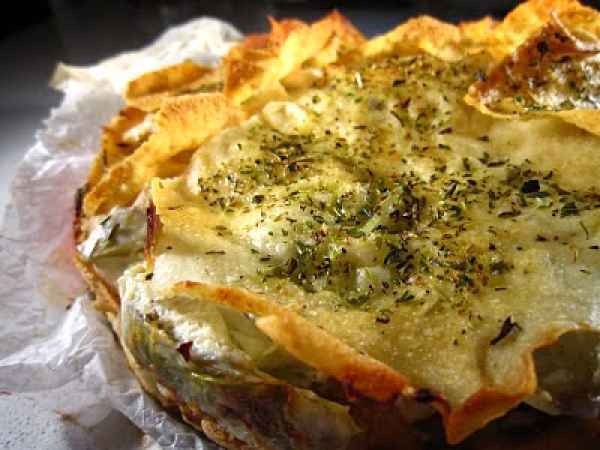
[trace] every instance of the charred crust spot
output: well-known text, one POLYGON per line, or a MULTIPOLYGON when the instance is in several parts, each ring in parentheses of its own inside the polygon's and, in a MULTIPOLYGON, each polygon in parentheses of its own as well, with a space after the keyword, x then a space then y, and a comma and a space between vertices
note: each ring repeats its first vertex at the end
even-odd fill
POLYGON ((536 47, 538 51, 542 57, 547 53, 551 50, 550 49, 547 42, 545 41, 541 41, 536 44, 536 47))
POLYGON ((74 212, 73 229, 73 233, 74 239, 76 243, 80 241, 81 235, 81 221, 83 209, 83 202, 85 195, 87 191, 87 184, 76 190, 74 201, 74 212))
POLYGON ((127 119, 134 119, 141 113, 143 113, 143 111, 137 108, 128 106, 120 111, 119 110, 119 115, 127 119))
POLYGON ((525 194, 529 194, 536 193, 540 191, 540 184, 538 180, 536 179, 531 179, 524 182, 521 187, 521 192, 525 194))
POLYGON ((85 185, 77 189, 75 196, 75 215, 76 219, 81 217, 83 201, 85 194, 87 191, 87 185, 85 185))
POLYGON ((351 403, 355 401, 361 397, 361 393, 356 389, 354 387, 352 381, 343 381, 340 383, 343 391, 344 396, 344 400, 351 403))
POLYGON ((414 396, 414 400, 420 403, 429 403, 433 402, 437 398, 435 394, 431 391, 429 389, 421 388, 415 392, 414 396))
POLYGON ((147 229, 145 246, 144 251, 145 256, 148 261, 152 262, 153 258, 152 253, 155 243, 157 234, 159 230, 160 220, 158 215, 154 204, 151 201, 146 210, 147 222, 147 229))
POLYGON ((190 341, 182 343, 177 347, 177 350, 183 357, 186 362, 190 360, 190 353, 193 343, 190 341))
POLYGON ((519 331, 523 329, 518 323, 513 321, 511 316, 508 316, 504 321, 499 332, 497 336, 490 340, 490 345, 493 346, 497 344, 508 336, 515 331, 519 331))

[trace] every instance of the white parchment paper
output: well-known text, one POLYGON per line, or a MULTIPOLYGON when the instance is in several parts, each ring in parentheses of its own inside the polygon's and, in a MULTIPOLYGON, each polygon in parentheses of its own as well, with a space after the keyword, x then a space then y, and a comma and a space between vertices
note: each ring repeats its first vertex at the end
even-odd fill
POLYGON ((99 148, 101 127, 123 106, 121 94, 127 81, 145 72, 189 59, 206 64, 215 64, 241 36, 232 26, 214 19, 201 18, 169 30, 151 45, 141 50, 122 54, 88 68, 58 66, 52 85, 64 93, 62 104, 50 113, 43 130, 38 132, 35 145, 28 151, 17 172, 12 185, 11 198, 0 234, 0 391, 17 392, 53 391, 51 398, 61 400, 48 406, 75 417, 80 424, 90 427, 99 422, 114 408, 118 409, 166 449, 214 449, 186 426, 168 416, 142 389, 129 371, 107 323, 86 298, 84 285, 72 263, 71 228, 75 190, 83 184, 93 157, 99 148))

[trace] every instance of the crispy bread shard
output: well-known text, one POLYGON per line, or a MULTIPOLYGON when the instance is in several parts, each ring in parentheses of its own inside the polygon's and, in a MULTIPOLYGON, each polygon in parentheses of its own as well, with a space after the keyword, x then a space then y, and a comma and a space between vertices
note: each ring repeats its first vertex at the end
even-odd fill
POLYGON ((238 110, 232 106, 228 99, 221 94, 198 94, 180 96, 167 100, 152 118, 152 130, 144 142, 127 158, 110 167, 99 181, 91 187, 84 200, 83 210, 85 215, 90 216, 107 212, 114 206, 129 206, 153 176, 166 177, 176 175, 181 172, 187 163, 186 159, 179 161, 175 158, 184 152, 195 149, 208 138, 223 129, 238 122, 242 116, 238 110))
POLYGON ((413 54, 421 52, 426 52, 445 60, 455 60, 459 59, 469 52, 476 52, 485 48, 474 35, 478 34, 485 35, 495 23, 490 19, 485 19, 480 22, 458 26, 442 22, 429 16, 423 16, 406 21, 390 32, 370 40, 365 44, 363 52, 368 57, 382 57, 400 54, 413 54))
POLYGON ((101 148, 94 161, 90 170, 87 181, 88 189, 96 185, 108 169, 127 157, 133 153, 140 144, 140 142, 132 141, 126 139, 127 132, 140 124, 146 116, 146 113, 134 107, 126 107, 104 127, 101 140, 101 148))
POLYGON ((161 107, 166 98, 181 95, 196 93, 222 92, 223 86, 222 74, 220 69, 203 66, 187 61, 152 72, 147 73, 128 83, 125 94, 126 99, 128 104, 145 111, 156 111, 161 107))
POLYGON ((514 53, 492 68, 486 78, 474 84, 470 89, 466 101, 483 112, 501 117, 522 116, 531 116, 544 114, 555 115, 586 130, 596 134, 600 133, 600 113, 598 109, 600 102, 599 63, 600 45, 600 14, 589 8, 574 8, 554 13, 545 25, 516 49, 514 53))
POLYGON ((321 67, 325 64, 334 62, 359 46, 365 39, 340 13, 334 12, 322 20, 311 25, 295 20, 284 20, 280 22, 270 18, 272 29, 270 34, 250 36, 239 46, 232 49, 223 62, 225 73, 225 82, 224 93, 237 104, 241 105, 261 96, 294 72, 306 66, 321 67))
POLYGON ((88 216, 109 211, 111 207, 131 204, 152 176, 173 176, 182 172, 188 160, 185 156, 179 160, 172 159, 200 145, 208 136, 236 122, 249 111, 254 111, 271 99, 287 97, 287 88, 304 87, 322 76, 310 71, 332 63, 354 52, 364 41, 363 36, 340 13, 334 12, 321 21, 311 25, 292 20, 279 22, 271 19, 272 30, 271 34, 251 36, 228 54, 222 66, 214 69, 200 66, 188 61, 143 75, 128 84, 125 96, 130 106, 121 112, 105 130, 103 149, 94 162, 84 203, 84 213, 88 216), (142 130, 127 143, 124 134, 137 126, 142 130), (145 118, 147 127, 139 126, 145 118), (245 105, 240 111, 234 105, 245 105))
POLYGON ((591 9, 583 6, 576 0, 533 0, 522 3, 518 6, 493 30, 493 34, 489 38, 490 51, 496 56, 496 59, 501 59, 510 54, 518 47, 548 23, 555 17, 582 11, 590 11, 591 9))
POLYGON ((119 296, 117 290, 98 273, 94 267, 94 265, 76 256, 75 258, 75 262, 82 276, 95 296, 95 301, 94 306, 100 311, 106 313, 118 314, 119 308, 119 296))
POLYGON ((386 34, 374 38, 364 43, 363 54, 369 57, 397 54, 412 54, 416 52, 426 52, 446 60, 456 60, 470 54, 484 52, 492 56, 494 60, 500 61, 512 53, 529 38, 537 33, 547 24, 558 17, 569 17, 569 22, 579 28, 589 29, 589 20, 595 12, 593 9, 583 6, 575 0, 530 0, 519 5, 499 23, 488 17, 475 21, 462 23, 458 25, 449 24, 428 16, 423 16, 411 19, 386 34))

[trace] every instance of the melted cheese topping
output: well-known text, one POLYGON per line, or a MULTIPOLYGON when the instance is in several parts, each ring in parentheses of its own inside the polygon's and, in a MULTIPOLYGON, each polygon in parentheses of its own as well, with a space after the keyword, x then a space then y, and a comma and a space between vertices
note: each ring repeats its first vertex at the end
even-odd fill
POLYGON ((155 249, 154 282, 165 286, 184 280, 229 284, 263 292, 354 347, 408 376, 416 385, 436 390, 456 409, 484 387, 508 393, 520 390, 525 355, 560 330, 600 327, 600 194, 596 177, 600 166, 600 139, 553 117, 517 122, 484 116, 461 101, 480 68, 476 60, 450 64, 425 56, 374 61, 352 68, 331 70, 326 86, 311 90, 293 102, 271 103, 262 113, 212 139, 197 152, 184 179, 154 181, 151 193, 162 225, 155 249))

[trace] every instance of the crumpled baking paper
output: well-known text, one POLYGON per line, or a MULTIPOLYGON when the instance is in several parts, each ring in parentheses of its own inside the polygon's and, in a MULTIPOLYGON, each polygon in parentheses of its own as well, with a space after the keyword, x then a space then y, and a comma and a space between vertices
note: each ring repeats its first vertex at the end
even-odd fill
POLYGON ((43 130, 38 132, 36 143, 26 154, 15 176, 0 238, 0 391, 17 392, 52 392, 53 404, 48 406, 76 418, 77 422, 87 427, 97 424, 115 407, 155 440, 161 447, 169 449, 215 449, 214 445, 207 442, 189 428, 170 416, 145 394, 127 367, 125 360, 105 319, 93 307, 85 294, 85 286, 73 265, 71 229, 75 190, 84 183, 90 163, 99 148, 101 127, 123 106, 122 93, 127 81, 145 72, 189 59, 206 64, 215 64, 241 36, 231 25, 211 18, 200 18, 170 29, 151 45, 141 50, 121 54, 91 67, 58 66, 52 84, 65 94, 61 105, 50 113, 43 130))

